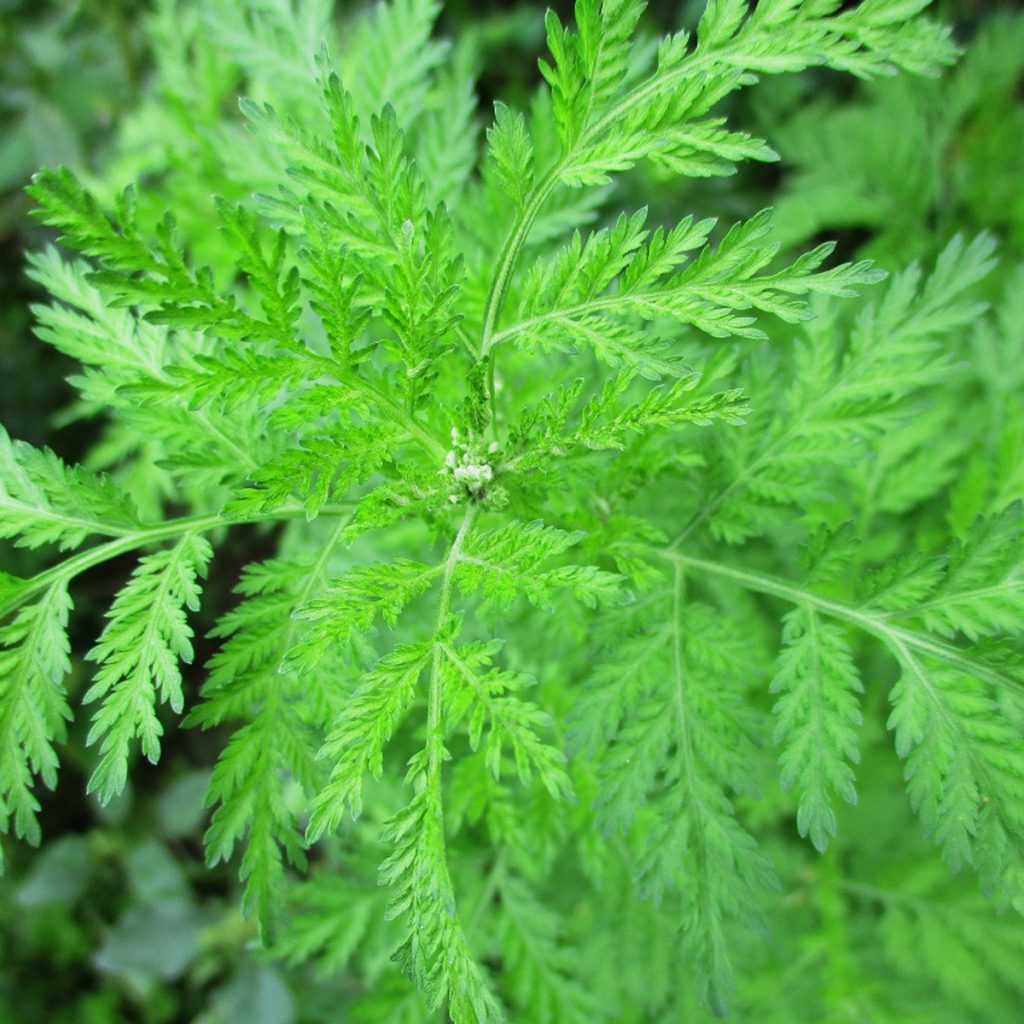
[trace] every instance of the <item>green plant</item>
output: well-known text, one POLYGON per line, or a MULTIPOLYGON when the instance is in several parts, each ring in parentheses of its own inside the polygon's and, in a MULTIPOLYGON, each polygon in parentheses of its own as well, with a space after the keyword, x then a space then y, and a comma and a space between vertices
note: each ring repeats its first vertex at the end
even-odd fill
MULTIPOLYGON (((612 179, 643 162, 674 176, 728 176, 741 161, 776 159, 768 143, 731 127, 714 109, 757 76, 824 66, 870 78, 898 71, 934 73, 957 56, 947 30, 921 17, 919 0, 710 2, 697 28, 654 42, 639 30, 640 0, 578 0, 573 30, 548 13, 545 82, 527 115, 499 102, 478 162, 471 94, 431 39, 436 3, 400 0, 362 19, 338 71, 318 42, 328 34, 328 5, 211 4, 213 23, 253 65, 272 60, 279 94, 242 101, 252 136, 237 136, 184 188, 219 225, 218 238, 128 188, 102 203, 67 170, 40 171, 30 189, 43 219, 90 262, 64 260, 53 248, 32 257, 32 275, 55 299, 37 310, 40 337, 80 363, 78 413, 104 419, 90 471, 0 435, 0 533, 24 546, 77 550, 32 577, 0 576, 0 823, 37 843, 35 781, 52 786, 67 718, 69 586, 90 567, 143 551, 92 651, 92 791, 104 802, 121 792, 136 752, 157 761, 168 711, 230 734, 210 781, 209 863, 239 857, 245 904, 266 942, 297 963, 312 957, 372 988, 352 1019, 421 1020, 445 1004, 453 1021, 677 1020, 700 1000, 724 1014, 737 986, 733 961, 758 962, 749 925, 779 918, 776 876, 798 858, 787 820, 823 854, 837 835, 840 802, 854 803, 860 748, 889 726, 915 812, 953 870, 972 863, 996 905, 1019 914, 1024 896, 1021 622, 1024 606, 1019 413, 1009 412, 1020 270, 996 319, 985 322, 975 287, 993 268, 991 239, 949 242, 928 274, 913 266, 880 287, 883 274, 864 261, 826 266, 829 243, 780 264, 767 212, 720 231, 707 216, 651 228, 641 210, 596 225, 612 179), (219 641, 197 701, 184 685, 201 585, 227 532, 273 523, 275 554, 248 565, 210 634, 219 641), (998 419, 1001 459, 972 459, 969 432, 998 419), (421 994, 389 975, 381 952, 392 950, 421 994), (965 404, 985 410, 977 425, 956 430, 965 404), (202 181, 225 194, 208 208, 202 181), (613 950, 629 968, 603 970, 613 950)), ((838 870, 832 849, 812 869, 828 942, 842 946, 838 870)), ((996 963, 987 995, 994 1015, 1020 997, 1020 980, 996 963)), ((838 967, 822 1000, 836 1014, 850 987, 838 967)), ((901 949, 929 911, 909 894, 901 949)), ((746 1008, 772 1004, 738 972, 746 1008)), ((1008 916, 1003 942, 1023 946, 1019 921, 1008 916)), ((869 906, 888 890, 853 878, 869 906)), ((211 96, 229 92, 230 76, 209 75, 211 96)), ((965 895, 960 921, 984 915, 965 895)))
POLYGON ((855 102, 842 104, 822 94, 796 105, 792 96, 759 96, 761 130, 768 132, 792 175, 776 204, 776 236, 784 245, 801 244, 819 232, 853 228, 871 231, 867 253, 894 266, 929 254, 957 231, 995 230, 1018 251, 1024 227, 1024 201, 1017 186, 1024 171, 1018 139, 1024 130, 1024 110, 1017 100, 1024 75, 1024 17, 996 12, 980 26, 963 58, 951 72, 939 79, 908 77, 864 84, 855 102))

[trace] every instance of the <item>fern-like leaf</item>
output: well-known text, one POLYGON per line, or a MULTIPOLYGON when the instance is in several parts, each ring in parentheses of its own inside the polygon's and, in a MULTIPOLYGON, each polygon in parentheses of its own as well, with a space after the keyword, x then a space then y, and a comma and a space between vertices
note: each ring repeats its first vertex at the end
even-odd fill
POLYGON ((383 657, 363 679, 321 750, 321 757, 332 760, 331 776, 326 786, 316 799, 306 837, 311 841, 336 830, 346 816, 357 817, 362 807, 362 785, 367 773, 379 778, 383 769, 383 750, 414 699, 416 684, 431 656, 431 645, 399 645, 383 657))
POLYGON ((41 837, 37 816, 40 807, 32 791, 35 775, 51 790, 56 786, 58 760, 53 744, 63 740, 71 713, 62 683, 71 666, 67 624, 72 603, 63 580, 49 587, 37 603, 22 608, 11 622, 0 628, 0 833, 6 834, 13 823, 15 835, 37 845, 41 837))
POLYGON ((164 731, 155 711, 159 703, 166 703, 178 714, 185 708, 179 661, 192 662, 192 632, 186 621, 186 610, 195 611, 199 607, 200 587, 197 579, 204 575, 213 551, 204 537, 186 534, 173 548, 143 558, 127 586, 121 591, 108 614, 109 622, 88 657, 97 663, 96 679, 84 697, 87 703, 102 702, 94 715, 88 743, 100 742, 101 757, 88 786, 104 803, 122 791, 125 786, 131 742, 138 737, 143 754, 154 764, 160 756, 160 737, 164 731))
POLYGON ((457 647, 445 642, 440 644, 444 657, 443 679, 445 683, 449 728, 465 718, 472 750, 477 750, 483 740, 486 765, 496 779, 501 778, 505 747, 510 748, 516 773, 525 784, 535 772, 552 797, 564 799, 572 795, 572 787, 564 766, 564 756, 560 750, 542 741, 537 733, 550 727, 550 719, 536 704, 524 700, 516 694, 529 683, 522 676, 493 667, 493 656, 503 645, 494 641, 457 647))
POLYGON ((801 835, 809 837, 817 849, 824 852, 837 827, 832 802, 835 794, 852 803, 857 800, 851 765, 860 760, 857 733, 861 718, 856 695, 862 688, 847 641, 839 627, 821 620, 814 608, 804 607, 790 612, 785 619, 783 638, 784 646, 770 690, 781 695, 774 708, 778 717, 774 739, 784 747, 780 759, 783 787, 797 786, 800 798, 797 823, 801 835))
POLYGON ((78 467, 67 467, 52 451, 36 449, 26 443, 15 441, 0 426, 0 537, 14 538, 19 545, 30 547, 52 544, 65 548, 80 546, 90 535, 120 536, 139 524, 131 505, 111 483, 78 467))
POLYGON ((535 521, 528 523, 518 522, 474 534, 460 554, 455 579, 466 592, 480 591, 489 603, 499 607, 507 605, 518 596, 524 596, 533 604, 547 604, 558 590, 563 589, 588 607, 613 600, 619 591, 619 576, 591 566, 572 565, 542 570, 543 563, 564 553, 582 539, 582 533, 570 533, 535 521))

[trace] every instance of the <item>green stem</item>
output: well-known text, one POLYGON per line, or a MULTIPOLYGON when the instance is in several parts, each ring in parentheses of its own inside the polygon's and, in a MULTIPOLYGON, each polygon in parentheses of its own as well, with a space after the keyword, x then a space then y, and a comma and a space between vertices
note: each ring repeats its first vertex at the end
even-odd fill
POLYGON ((442 682, 442 662, 445 656, 442 643, 437 642, 451 613, 454 574, 460 558, 461 549, 476 517, 477 509, 475 505, 469 505, 444 563, 442 582, 434 628, 435 643, 432 660, 428 699, 427 738, 428 762, 427 780, 429 785, 440 787, 440 770, 443 759, 444 735, 442 682))
POLYGON ((524 203, 503 246, 485 309, 480 357, 486 356, 494 346, 497 327, 510 285, 512 275, 519 256, 543 204, 557 185, 563 165, 561 161, 533 186, 524 203))
POLYGON ((481 359, 491 356, 487 372, 490 413, 489 429, 492 440, 497 440, 497 402, 495 392, 496 360, 492 352, 498 341, 497 330, 517 261, 534 223, 544 203, 558 183, 561 167, 560 162, 534 185, 517 217, 509 234, 504 243, 495 275, 489 292, 484 315, 480 354, 481 359))
POLYGON ((829 617, 847 622, 880 639, 897 659, 902 661, 904 652, 909 648, 995 685, 1020 689, 1023 685, 1013 678, 971 657, 970 653, 933 637, 894 625, 886 615, 856 608, 846 603, 824 597, 768 575, 682 554, 670 548, 651 549, 651 553, 665 561, 693 569, 697 572, 729 580, 749 590, 776 597, 794 604, 806 603, 829 617))
MULTIPOLYGON (((241 519, 226 518, 221 514, 199 515, 177 518, 135 530, 79 553, 31 578, 17 593, 0 606, 0 621, 34 596, 60 580, 68 581, 91 568, 127 553, 189 532, 198 533, 208 532, 219 528, 263 522, 281 521, 305 516, 306 512, 302 507, 278 509, 272 512, 252 515, 241 519)), ((321 514, 326 515, 349 510, 349 506, 326 506, 321 514)))

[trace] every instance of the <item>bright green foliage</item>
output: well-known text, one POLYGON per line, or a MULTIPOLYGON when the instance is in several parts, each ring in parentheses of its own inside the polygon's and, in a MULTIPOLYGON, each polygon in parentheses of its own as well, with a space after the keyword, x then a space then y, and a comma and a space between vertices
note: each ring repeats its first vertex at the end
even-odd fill
POLYGON ((963 60, 939 81, 908 76, 863 86, 854 103, 837 105, 821 93, 794 111, 783 98, 762 97, 758 105, 764 131, 769 131, 789 170, 776 212, 778 237, 792 244, 839 228, 859 228, 871 231, 870 254, 901 263, 920 257, 956 231, 994 227, 1019 245, 1024 224, 1024 200, 1017 185, 1024 170, 1024 156, 1017 142, 1024 129, 1024 112, 1015 101, 1024 73, 1024 17, 1005 11, 981 23, 963 60), (945 159, 955 149, 957 160, 945 159))
POLYGON ((382 658, 362 680, 359 688, 347 702, 340 718, 321 751, 321 756, 333 763, 331 778, 318 797, 313 809, 308 834, 312 841, 337 829, 345 816, 358 817, 362 809, 362 786, 364 775, 369 772, 379 779, 383 770, 383 750, 413 701, 417 682, 432 653, 430 645, 399 646, 382 658))
POLYGON ((778 244, 764 241, 770 230, 770 215, 767 211, 729 231, 715 250, 704 246, 715 222, 686 219, 666 234, 660 228, 651 236, 644 228, 645 213, 620 218, 614 227, 596 232, 583 245, 579 235, 549 263, 538 263, 522 285, 526 298, 520 309, 521 321, 496 334, 492 343, 518 337, 542 349, 576 349, 589 344, 601 360, 615 366, 624 363, 653 378, 685 374, 689 370, 646 325, 657 317, 691 324, 714 337, 764 337, 751 315, 738 315, 738 311, 761 310, 795 322, 811 315, 805 304, 791 297, 814 293, 852 296, 851 285, 877 282, 881 276, 867 264, 843 265, 821 273, 814 273, 834 248, 827 243, 782 270, 758 276, 777 254, 778 244), (699 255, 689 263, 689 253, 697 250, 699 255))
POLYGON ((571 744, 603 754, 600 768, 603 780, 596 806, 599 823, 606 832, 630 831, 641 808, 649 806, 655 813, 645 825, 638 878, 648 893, 678 900, 680 924, 686 944, 701 967, 702 987, 711 1006, 724 1011, 734 985, 725 925, 732 916, 757 917, 753 898, 760 887, 771 884, 771 870, 752 838, 736 820, 732 796, 751 790, 754 722, 742 701, 750 667, 742 635, 733 623, 718 618, 709 606, 686 602, 683 574, 677 569, 672 587, 650 594, 630 615, 610 615, 611 643, 600 660, 591 688, 575 708, 571 744))
POLYGON ((172 336, 167 329, 144 320, 137 311, 118 308, 90 280, 90 267, 81 261, 64 263, 54 248, 30 257, 30 274, 55 300, 51 306, 34 306, 39 337, 84 367, 72 380, 82 399, 74 411, 78 417, 109 411, 110 418, 101 443, 91 453, 90 466, 108 470, 152 519, 179 485, 204 490, 254 464, 257 432, 251 398, 258 394, 269 400, 281 386, 258 391, 234 369, 231 388, 246 387, 246 405, 228 400, 232 392, 220 381, 216 386, 225 399, 223 408, 211 408, 197 385, 195 396, 183 390, 175 376, 180 372, 169 357, 173 351, 188 365, 204 366, 204 339, 198 334, 178 331, 172 336), (140 401, 128 405, 116 399, 117 393, 139 395, 140 401))
POLYGON ((897 752, 907 759, 906 773, 911 801, 921 817, 924 828, 935 837, 952 869, 957 870, 965 863, 976 862, 985 886, 1005 900, 1018 899, 1020 882, 1024 875, 1024 850, 1020 845, 1021 813, 1018 796, 1024 777, 1024 761, 1013 725, 1001 723, 998 706, 972 675, 940 666, 932 669, 917 654, 897 648, 903 674, 891 695, 894 707, 889 723, 894 732, 897 752))
POLYGON ((534 176, 534 152, 523 115, 498 101, 495 105, 495 123, 488 131, 489 156, 492 162, 493 172, 500 189, 521 208, 530 192, 534 176))
POLYGON ((13 619, 0 630, 0 735, 2 742, 0 749, 0 822, 5 832, 13 825, 15 835, 37 844, 41 837, 37 816, 39 805, 32 792, 33 777, 38 776, 51 790, 56 784, 58 761, 54 745, 65 738, 65 721, 71 716, 64 691, 64 678, 70 667, 67 623, 72 601, 61 581, 50 586, 36 604, 21 608, 13 619))
POLYGON ((413 598, 427 589, 438 574, 437 568, 406 560, 401 560, 388 565, 369 565, 356 568, 329 584, 323 593, 294 613, 295 617, 312 622, 312 626, 292 649, 286 652, 290 663, 300 666, 313 666, 323 658, 334 644, 350 641, 356 634, 368 632, 379 617, 393 627, 404 608, 413 598))
POLYGON ((35 547, 54 543, 63 548, 78 547, 91 535, 115 536, 138 524, 130 505, 108 482, 94 477, 82 469, 67 467, 53 452, 37 450, 22 442, 14 442, 0 427, 0 537, 15 538, 20 545, 35 547))
POLYGON ((862 688, 848 643, 839 627, 821 620, 814 607, 803 606, 787 614, 782 638, 787 646, 779 658, 778 673, 772 683, 772 692, 782 693, 775 707, 778 718, 774 739, 785 747, 781 762, 783 786, 799 786, 798 827, 801 835, 809 836, 816 847, 823 852, 836 831, 836 817, 832 807, 833 793, 852 803, 857 801, 851 764, 859 762, 857 728, 862 722, 856 695, 862 688))
POLYGON ((453 1020, 472 1020, 488 1024, 505 1019, 480 965, 474 959, 463 930, 453 912, 454 892, 446 858, 443 811, 436 787, 432 785, 420 760, 411 767, 409 781, 420 790, 409 805, 387 822, 382 835, 394 845, 394 853, 381 865, 380 883, 393 887, 394 895, 387 910, 390 916, 404 915, 408 921, 406 938, 394 955, 397 962, 430 997, 433 1009, 448 999, 449 1012, 453 1020))
POLYGON ((573 965, 564 947, 560 944, 562 925, 558 914, 542 903, 523 880, 514 876, 504 876, 498 885, 499 907, 499 933, 502 955, 507 965, 508 983, 518 1004, 539 1024, 581 1024, 592 1019, 599 1009, 593 997, 573 977, 573 965))
POLYGON ((101 758, 88 787, 104 801, 119 793, 125 785, 131 741, 138 738, 143 754, 153 763, 160 757, 160 735, 164 732, 156 714, 157 703, 166 703, 178 714, 184 709, 184 697, 179 661, 192 662, 192 631, 186 622, 186 611, 197 611, 201 591, 197 578, 204 575, 212 552, 206 539, 186 532, 174 548, 143 557, 128 584, 122 589, 110 610, 108 624, 88 657, 97 663, 95 681, 85 695, 84 702, 101 702, 94 715, 88 743, 100 741, 101 758))
POLYGON ((343 77, 357 111, 375 114, 388 104, 394 109, 399 125, 407 126, 422 112, 425 96, 424 84, 430 81, 431 74, 444 59, 448 48, 447 44, 432 39, 434 25, 442 6, 435 0, 400 0, 394 4, 382 5, 362 19, 346 44, 343 77))
POLYGON ((918 619, 929 630, 949 638, 964 637, 971 645, 948 650, 911 649, 895 631, 887 643, 900 664, 901 676, 891 695, 893 710, 889 720, 899 755, 906 758, 905 773, 913 803, 927 832, 933 835, 954 871, 966 863, 976 863, 985 886, 1005 900, 1017 900, 1024 873, 1024 847, 1019 840, 1023 819, 1019 796, 1024 780, 1024 752, 1020 748, 1016 718, 1004 714, 990 688, 992 681, 1010 688, 1012 697, 1019 700, 1021 659, 1011 646, 1001 651, 998 640, 1020 634, 1022 590, 1022 506, 1019 501, 990 521, 979 519, 967 536, 937 558, 933 572, 920 572, 913 593, 888 591, 875 605, 886 608, 886 619, 918 619))
POLYGON ((1024 627, 1024 515, 1019 501, 989 519, 979 518, 965 535, 956 541, 949 552, 935 561, 936 580, 933 589, 920 591, 911 605, 905 596, 900 604, 891 592, 887 595, 886 610, 908 612, 921 620, 927 629, 951 637, 961 633, 973 642, 987 636, 1018 635, 1024 627))
POLYGON ((721 459, 712 463, 702 482, 701 502, 680 541, 708 525, 715 536, 730 543, 738 543, 780 521, 786 507, 803 507, 824 497, 832 467, 843 464, 843 454, 897 424, 906 422, 950 371, 942 340, 946 332, 965 327, 980 315, 984 307, 971 297, 968 289, 991 269, 992 241, 983 237, 968 246, 955 239, 940 256, 933 274, 922 284, 920 271, 913 267, 895 278, 882 301, 868 306, 854 322, 847 339, 826 316, 808 324, 794 356, 795 377, 783 384, 768 352, 755 372, 775 381, 784 395, 766 421, 752 423, 756 430, 721 438, 727 447, 721 459))
POLYGON ((375 427, 347 426, 329 433, 308 437, 300 448, 287 450, 271 458, 250 476, 252 483, 228 507, 232 514, 244 518, 256 514, 273 512, 289 502, 297 492, 303 499, 303 504, 309 518, 315 517, 332 498, 344 495, 352 486, 370 478, 389 459, 396 440, 395 435, 375 427))
POLYGON ((1015 966, 1021 954, 1021 932, 1012 919, 993 918, 989 906, 976 897, 962 897, 954 903, 947 904, 929 899, 888 900, 880 927, 887 947, 897 951, 905 970, 937 984, 942 997, 961 1000, 983 1012, 985 1003, 980 986, 992 984, 1019 992, 1020 985, 1015 966), (909 962, 907 952, 914 949, 916 963, 909 962), (950 971, 952 949, 956 969, 950 971))
POLYGON ((292 672, 281 672, 283 656, 294 640, 295 628, 290 615, 321 587, 323 569, 335 546, 328 542, 320 559, 313 565, 278 559, 248 567, 237 588, 245 600, 221 619, 213 633, 225 641, 211 661, 202 703, 193 709, 186 723, 207 728, 240 721, 213 774, 206 802, 216 806, 206 838, 207 861, 211 864, 230 859, 237 843, 245 842, 241 866, 247 910, 257 912, 263 934, 272 937, 281 910, 285 860, 302 868, 306 862, 301 829, 286 799, 284 779, 293 777, 311 793, 319 782, 311 750, 331 706, 292 672), (305 693, 304 703, 294 699, 305 693))
POLYGON ((540 568, 547 560, 563 553, 582 539, 582 533, 571 534, 535 521, 529 523, 513 522, 506 526, 479 532, 465 545, 458 560, 455 578, 465 593, 481 592, 487 604, 504 607, 521 594, 534 604, 543 604, 560 589, 568 590, 576 599, 591 607, 614 598, 620 581, 613 575, 592 566, 568 565, 553 569, 540 568))
POLYGON ((383 918, 384 892, 361 878, 337 871, 312 876, 294 894, 295 901, 301 906, 302 913, 292 919, 290 927, 279 939, 278 950, 294 963, 304 962, 316 957, 320 971, 325 975, 337 974, 345 969, 360 947, 372 934, 373 926, 383 918))
POLYGON ((566 799, 572 796, 571 783, 565 771, 565 759, 561 750, 540 740, 538 733, 551 727, 548 715, 535 704, 518 696, 518 692, 531 684, 528 678, 493 667, 493 656, 502 646, 500 640, 454 647, 442 641, 440 648, 443 658, 441 671, 453 726, 465 718, 470 748, 476 751, 484 738, 484 764, 496 780, 502 778, 505 747, 509 748, 512 763, 521 782, 528 783, 534 771, 552 797, 566 799))
POLYGON ((696 30, 696 47, 684 31, 665 38, 659 47, 655 69, 639 83, 630 82, 629 68, 634 30, 644 5, 640 0, 578 0, 575 6, 577 33, 565 29, 553 11, 547 16, 548 42, 554 65, 542 62, 542 70, 552 89, 554 110, 564 151, 557 175, 571 184, 595 184, 647 157, 678 173, 692 176, 731 173, 735 161, 776 158, 763 141, 725 128, 723 119, 706 115, 728 93, 750 82, 750 72, 771 74, 819 65, 832 66, 866 78, 891 72, 893 66, 921 72, 951 61, 956 52, 945 29, 907 18, 927 5, 922 1, 869 3, 839 14, 837 2, 807 5, 785 0, 761 1, 752 14, 745 0, 710 2, 696 30))
MULTIPOLYGON (((922 16, 923 0, 710 0, 694 29, 653 41, 643 0, 577 0, 571 25, 550 11, 538 90, 478 112, 473 81, 497 46, 522 37, 518 22, 497 18, 451 43, 435 38, 440 3, 394 0, 352 14, 323 0, 161 0, 151 24, 158 88, 118 142, 112 171, 88 182, 64 168, 39 171, 30 189, 38 215, 81 260, 48 248, 30 259, 30 276, 53 300, 35 308, 38 338, 78 365, 66 421, 98 421, 82 468, 0 433, 0 537, 24 549, 0 584, 0 829, 38 843, 36 780, 53 788, 67 720, 87 706, 93 790, 104 803, 124 789, 137 751, 155 763, 171 714, 208 731, 202 751, 220 749, 208 785, 207 863, 238 862, 243 908, 281 959, 317 967, 332 1020, 459 1024, 706 1021, 710 1013, 760 1021, 927 1020, 937 990, 967 1019, 1011 1023, 1024 896, 1024 530, 1023 267, 984 230, 913 247, 922 261, 835 260, 833 243, 791 252, 822 225, 876 224, 890 214, 837 220, 829 173, 843 202, 874 179, 835 174, 797 126, 777 133, 806 167, 785 189, 781 226, 738 164, 779 159, 769 142, 743 130, 745 90, 763 77, 824 67, 878 82, 852 117, 878 148, 902 96, 953 89, 957 131, 988 103, 974 63, 934 86, 910 83, 955 61, 950 31, 922 16), (72 654, 68 622, 82 573, 141 551, 85 664, 72 654), (933 985, 939 944, 958 946, 967 984, 933 985), (970 865, 991 905, 929 855, 912 815, 954 871, 970 865), (196 630, 213 651, 193 668, 196 630), (991 941, 978 922, 998 909, 991 941)), ((771 142, 804 84, 753 101, 771 142)), ((997 52, 1004 85, 1019 65, 987 35, 978 52, 997 52)))

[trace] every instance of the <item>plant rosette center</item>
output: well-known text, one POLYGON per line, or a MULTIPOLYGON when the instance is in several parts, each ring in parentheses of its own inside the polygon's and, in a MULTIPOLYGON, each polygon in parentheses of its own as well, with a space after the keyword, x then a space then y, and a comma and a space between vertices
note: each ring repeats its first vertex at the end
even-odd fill
POLYGON ((444 466, 439 472, 449 478, 451 486, 448 496, 449 503, 460 504, 468 500, 493 503, 498 500, 503 489, 492 486, 496 476, 494 461, 501 449, 497 442, 486 442, 471 435, 464 439, 458 428, 452 428, 452 446, 446 456, 444 466))

